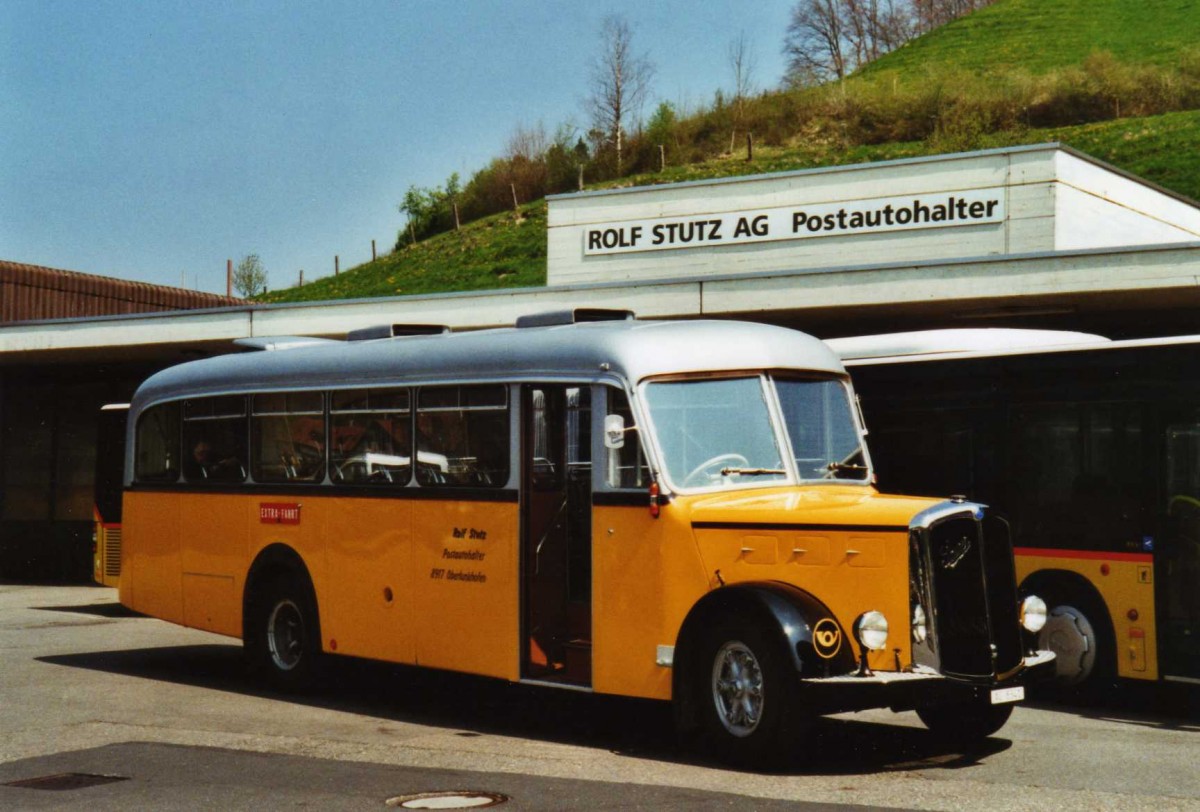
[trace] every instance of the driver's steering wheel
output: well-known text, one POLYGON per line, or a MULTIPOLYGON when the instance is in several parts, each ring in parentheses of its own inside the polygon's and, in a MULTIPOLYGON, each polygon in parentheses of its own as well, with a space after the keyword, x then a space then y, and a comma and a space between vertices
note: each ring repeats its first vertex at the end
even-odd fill
POLYGON ((684 479, 682 483, 684 487, 689 487, 707 484, 715 480, 720 470, 731 465, 735 467, 748 467, 748 460, 743 455, 736 453, 725 453, 713 457, 696 466, 684 479))

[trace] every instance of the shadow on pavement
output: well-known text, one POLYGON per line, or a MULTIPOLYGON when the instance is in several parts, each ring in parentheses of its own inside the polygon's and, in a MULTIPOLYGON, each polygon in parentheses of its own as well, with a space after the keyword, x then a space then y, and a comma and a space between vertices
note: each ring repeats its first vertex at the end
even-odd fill
MULTIPOLYGON (((460 736, 502 735, 606 749, 625 756, 691 764, 711 764, 676 741, 669 703, 596 695, 513 684, 494 679, 338 657, 327 659, 319 686, 305 693, 286 696, 289 701, 393 721, 457 730, 460 736)), ((821 720, 796 744, 797 760, 781 771, 791 774, 856 774, 892 770, 965 768, 1012 745, 1003 737, 991 737, 970 753, 946 749, 925 729, 838 718, 821 720)), ((243 667, 240 644, 186 646, 56 655, 38 658, 42 662, 264 697, 280 697, 252 681, 243 667)))

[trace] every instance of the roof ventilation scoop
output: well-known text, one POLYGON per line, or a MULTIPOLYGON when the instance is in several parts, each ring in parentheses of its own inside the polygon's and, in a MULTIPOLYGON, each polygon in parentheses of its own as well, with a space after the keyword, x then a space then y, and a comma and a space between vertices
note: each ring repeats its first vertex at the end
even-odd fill
POLYGON ((447 334, 451 332, 449 327, 445 325, 419 324, 384 324, 349 331, 346 336, 346 341, 358 341, 417 336, 429 336, 447 334))
POLYGON ((551 311, 527 315, 519 317, 516 322, 516 328, 525 328, 557 326, 589 322, 616 321, 626 321, 635 319, 634 311, 614 309, 594 308, 576 308, 567 310, 551 311))

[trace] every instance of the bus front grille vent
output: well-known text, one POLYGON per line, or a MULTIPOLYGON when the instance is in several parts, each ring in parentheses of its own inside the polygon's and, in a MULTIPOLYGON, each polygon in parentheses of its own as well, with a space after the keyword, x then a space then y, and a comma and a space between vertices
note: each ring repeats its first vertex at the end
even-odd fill
POLYGON ((105 575, 115 577, 120 576, 121 562, 122 532, 120 528, 110 528, 105 530, 106 541, 104 566, 105 570, 105 575))

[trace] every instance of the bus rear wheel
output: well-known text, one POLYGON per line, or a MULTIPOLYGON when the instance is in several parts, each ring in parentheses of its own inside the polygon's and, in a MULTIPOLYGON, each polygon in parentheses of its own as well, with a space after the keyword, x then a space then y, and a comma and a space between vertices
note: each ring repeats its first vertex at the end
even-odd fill
POLYGON ((797 699, 798 681, 782 655, 781 647, 752 623, 732 620, 719 623, 706 633, 693 677, 693 689, 703 740, 708 751, 725 761, 742 766, 773 766, 788 759, 787 744, 791 736, 800 732, 804 719, 797 699))
POLYGON ((274 687, 286 690, 295 690, 311 686, 315 678, 320 652, 320 640, 317 628, 317 614, 312 590, 306 579, 290 572, 273 577, 261 586, 250 601, 244 645, 251 670, 274 687))

